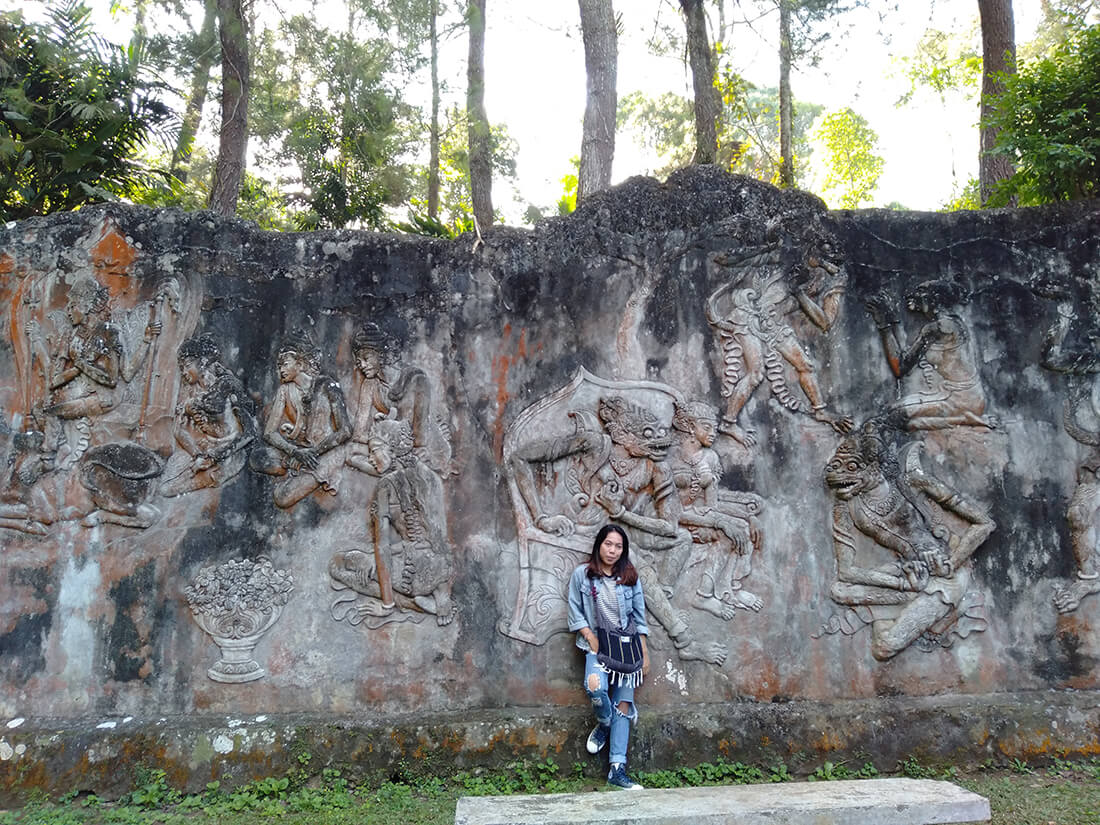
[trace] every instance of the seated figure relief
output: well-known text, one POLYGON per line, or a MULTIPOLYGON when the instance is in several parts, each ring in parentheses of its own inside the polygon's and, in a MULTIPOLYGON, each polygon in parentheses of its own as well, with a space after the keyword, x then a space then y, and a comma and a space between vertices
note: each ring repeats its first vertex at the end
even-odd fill
POLYGON ((676 440, 669 457, 674 483, 679 494, 681 507, 679 522, 692 536, 693 548, 687 569, 699 562, 703 567, 691 605, 730 620, 738 608, 759 611, 764 603, 758 596, 743 588, 743 582, 751 572, 752 556, 761 550, 763 542, 762 529, 756 517, 763 509, 763 499, 753 494, 721 490, 719 484, 722 473, 720 459, 712 447, 717 429, 717 410, 703 402, 675 402, 672 424, 676 440))
POLYGON ((367 445, 368 457, 378 478, 367 512, 373 552, 354 549, 334 554, 328 566, 334 590, 352 590, 356 595, 339 597, 332 605, 332 616, 357 625, 365 620, 370 628, 394 621, 419 621, 427 614, 434 615, 439 626, 451 623, 457 609, 451 597, 453 565, 446 539, 445 504, 441 478, 416 455, 412 426, 406 421, 383 417, 375 422, 367 445))
POLYGON ((1071 376, 1076 382, 1063 406, 1063 426, 1070 438, 1089 449, 1078 465, 1075 487, 1067 508, 1067 520, 1076 570, 1074 580, 1067 585, 1056 587, 1053 598, 1055 608, 1062 614, 1076 611, 1085 598, 1100 591, 1100 353, 1094 345, 1098 337, 1092 307, 1084 316, 1090 319, 1088 328, 1073 345, 1066 342, 1077 315, 1072 301, 1062 301, 1058 306, 1058 320, 1047 333, 1040 361, 1045 368, 1071 376))
POLYGON ((920 388, 915 392, 905 395, 891 408, 902 416, 908 430, 940 430, 960 426, 994 429, 998 424, 997 418, 985 414, 987 402, 978 370, 978 363, 970 330, 961 317, 951 310, 963 300, 963 290, 957 283, 944 280, 932 280, 921 283, 906 296, 907 310, 927 319, 912 342, 906 342, 903 327, 888 297, 881 294, 867 301, 867 309, 878 327, 883 348, 890 368, 896 378, 903 379, 919 368, 920 388))
POLYGON ((352 435, 342 387, 336 380, 322 371, 320 351, 305 332, 299 330, 287 336, 277 354, 277 365, 280 384, 266 414, 262 434, 266 447, 258 447, 251 452, 250 465, 255 471, 276 477, 274 500, 278 507, 289 508, 317 490, 333 495, 338 493, 346 452, 345 445, 352 435))
POLYGON ((48 385, 49 397, 36 414, 46 420, 47 449, 56 453, 57 466, 68 470, 80 459, 90 442, 91 420, 112 410, 118 402, 119 383, 131 383, 148 356, 151 344, 160 333, 161 325, 154 310, 138 351, 134 353, 127 352, 119 326, 113 321, 108 290, 91 279, 81 279, 69 289, 65 312, 68 325, 53 342, 48 385))
POLYGON ((234 478, 244 468, 248 450, 255 440, 256 428, 252 403, 239 379, 221 362, 220 348, 209 334, 187 339, 179 348, 178 357, 182 393, 176 408, 176 441, 179 449, 170 458, 158 491, 165 497, 173 497, 197 490, 219 486, 234 478))
MULTIPOLYGON (((890 659, 919 639, 928 645, 950 645, 952 635, 964 636, 985 626, 968 591, 970 584, 970 558, 996 527, 985 509, 919 467, 920 443, 909 443, 901 452, 900 464, 883 435, 887 428, 873 419, 842 441, 825 468, 825 483, 834 496, 832 531, 837 578, 830 591, 834 602, 853 608, 853 613, 872 628, 871 654, 880 661, 890 659)), ((825 632, 835 632, 840 626, 827 627, 825 632)))
POLYGON ((35 426, 13 439, 6 482, 0 494, 3 504, 0 526, 40 535, 54 522, 82 519, 84 525, 111 524, 142 529, 153 523, 161 513, 150 501, 164 464, 160 456, 143 442, 164 302, 171 294, 173 308, 179 308, 179 286, 170 280, 151 302, 134 306, 128 317, 145 325, 143 334, 124 321, 115 321, 109 290, 88 276, 75 281, 65 294, 65 313, 46 312, 49 281, 38 283, 27 293, 38 296, 21 307, 13 324, 13 333, 27 419, 35 426), (135 347, 129 343, 140 333, 142 342, 135 347), (149 365, 141 380, 136 380, 143 365, 149 365))
POLYGON ((368 447, 371 432, 378 418, 390 415, 409 422, 413 433, 414 448, 422 460, 441 475, 449 475, 451 452, 448 429, 434 410, 431 386, 425 371, 416 368, 396 369, 386 365, 393 355, 391 346, 376 325, 368 324, 355 333, 352 343, 356 369, 352 396, 355 400, 351 439, 346 460, 348 465, 368 474, 375 474, 368 447))
POLYGON ((696 452, 687 450, 670 457, 674 442, 668 431, 674 404, 684 401, 671 387, 653 382, 606 381, 581 370, 570 384, 524 411, 506 434, 504 457, 517 521, 520 566, 514 615, 499 624, 501 633, 539 645, 564 627, 564 590, 569 573, 591 550, 591 536, 610 519, 630 529, 632 559, 645 586, 647 610, 668 636, 681 659, 723 664, 729 648, 719 640, 702 638, 691 623, 692 613, 676 607, 679 602, 729 619, 739 597, 747 609, 759 609, 756 596, 734 594, 749 568, 743 556, 750 554, 761 536, 748 516, 758 503, 735 495, 723 501, 713 461, 693 480, 684 462, 697 462, 696 452), (677 487, 677 469, 685 488, 677 487), (735 542, 745 555, 733 549, 735 542))
POLYGON ((44 434, 38 431, 29 431, 14 434, 7 458, 0 493, 0 527, 39 536, 47 535, 50 527, 58 518, 57 509, 52 498, 41 482, 54 468, 52 457, 44 451, 44 434))
POLYGON ((837 316, 844 287, 837 265, 814 257, 792 274, 782 264, 782 248, 778 243, 715 257, 715 263, 732 271, 731 277, 708 298, 705 315, 713 329, 722 360, 721 395, 727 400, 718 430, 748 448, 756 443, 755 432, 738 423, 741 412, 758 387, 765 381, 780 404, 789 411, 805 413, 841 433, 851 430, 852 418, 828 413, 825 398, 818 382, 815 365, 786 317, 790 312, 801 312, 824 332, 828 332, 837 316), (788 381, 788 368, 792 370, 810 408, 791 391, 788 381))

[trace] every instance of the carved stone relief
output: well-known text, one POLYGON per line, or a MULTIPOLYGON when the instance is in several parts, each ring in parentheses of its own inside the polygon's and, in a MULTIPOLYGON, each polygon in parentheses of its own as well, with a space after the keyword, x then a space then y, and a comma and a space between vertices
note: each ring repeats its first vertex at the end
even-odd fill
POLYGON ((296 330, 285 338, 277 354, 277 367, 280 384, 267 410, 262 435, 267 446, 253 449, 249 464, 254 470, 277 478, 273 494, 276 505, 288 509, 317 490, 334 496, 338 493, 351 430, 344 394, 339 382, 322 371, 321 353, 306 331, 296 330))
POLYGON ((504 452, 519 539, 517 594, 513 614, 498 624, 501 633, 537 645, 565 629, 565 588, 570 572, 590 555, 592 536, 609 518, 631 529, 631 555, 645 588, 647 609, 668 635, 681 658, 721 664, 727 655, 726 644, 699 639, 690 622, 691 614, 678 608, 677 601, 731 620, 738 607, 759 611, 763 602, 740 586, 751 570, 751 557, 763 538, 753 517, 763 506, 756 496, 720 490, 717 458, 711 447, 717 419, 712 407, 687 403, 674 388, 656 382, 605 381, 581 369, 570 384, 526 409, 507 431, 504 452), (675 417, 678 436, 675 448, 668 426, 675 417))
POLYGON ((158 451, 166 392, 157 380, 171 354, 159 343, 166 331, 174 338, 197 317, 197 295, 177 278, 162 279, 153 297, 144 301, 119 262, 133 263, 134 250, 125 256, 125 240, 105 230, 96 250, 108 241, 111 253, 95 271, 114 284, 109 287, 90 276, 77 274, 69 282, 55 272, 25 273, 17 284, 11 306, 11 325, 18 406, 11 419, 16 432, 9 449, 7 470, 0 496, 0 527, 43 536, 56 522, 79 520, 86 526, 108 523, 141 530, 159 519, 160 510, 152 501, 165 462, 158 451))
POLYGON ((186 340, 180 347, 178 357, 181 386, 180 399, 176 406, 176 450, 170 459, 159 488, 161 496, 173 497, 198 490, 222 485, 234 478, 244 467, 249 450, 255 441, 256 429, 253 405, 240 381, 221 361, 220 348, 211 336, 203 335, 186 340))
POLYGON ((965 293, 959 284, 944 280, 922 282, 905 297, 908 310, 926 319, 914 339, 907 342, 898 314, 889 297, 882 293, 868 300, 866 306, 877 326, 888 364, 897 379, 911 378, 918 367, 919 387, 896 402, 891 409, 902 418, 908 430, 940 430, 958 426, 967 426, 992 429, 998 426, 997 418, 985 414, 987 401, 979 374, 972 336, 968 325, 954 310, 962 301, 965 293))
POLYGON ((754 431, 739 424, 740 413, 759 386, 766 381, 771 392, 786 410, 804 413, 842 433, 851 430, 851 418, 829 413, 811 358, 785 316, 793 312, 801 312, 824 332, 828 332, 837 316, 844 287, 839 266, 815 257, 792 275, 783 264, 782 246, 778 242, 764 246, 740 249, 712 257, 712 263, 721 270, 729 270, 729 277, 706 301, 706 317, 713 330, 721 358, 720 391, 726 402, 718 430, 748 448, 756 443, 754 431), (799 399, 790 388, 792 372, 806 400, 799 399))
MULTIPOLYGON (((1050 297, 1062 298, 1057 307, 1057 320, 1047 333, 1040 361, 1045 368, 1068 375, 1074 383, 1064 404, 1062 420, 1065 431, 1073 440, 1089 449, 1077 468, 1075 487, 1066 512, 1076 573, 1074 580, 1067 585, 1056 587, 1052 602, 1059 613, 1071 613, 1077 609, 1085 598, 1100 591, 1100 457, 1100 350, 1096 348, 1095 307, 1086 305, 1080 313, 1073 302, 1058 294, 1050 297), (1078 329, 1072 344, 1067 341, 1076 320, 1078 329)), ((1095 304, 1095 297, 1090 294, 1090 304, 1095 304)))
POLYGON ((377 327, 370 323, 355 334, 352 344, 356 365, 352 435, 345 463, 373 480, 366 517, 371 546, 368 552, 357 548, 334 553, 328 565, 332 588, 340 594, 331 605, 331 615, 337 620, 373 628, 394 622, 419 622, 431 614, 441 626, 452 623, 457 609, 450 595, 455 571, 447 541, 447 515, 442 476, 450 473, 451 452, 447 426, 434 407, 430 381, 424 371, 414 368, 395 368, 389 364, 395 357, 394 349, 377 327))
POLYGON ((214 641, 220 649, 221 657, 208 671, 209 678, 217 682, 239 683, 257 680, 265 676, 265 670, 253 659, 253 651, 261 638, 277 621, 293 590, 293 578, 288 571, 275 568, 270 559, 262 556, 256 560, 242 559, 202 568, 184 593, 195 621, 214 641))
POLYGON ((869 623, 872 631, 871 654, 880 661, 888 660, 919 639, 925 647, 950 646, 953 638, 986 628, 979 596, 970 591, 971 556, 996 527, 984 508, 923 469, 920 464, 921 444, 909 441, 899 451, 888 437, 890 429, 882 419, 872 419, 842 441, 825 468, 825 483, 833 495, 832 535, 837 577, 829 593, 834 601, 849 608, 842 616, 834 617, 822 632, 850 634, 869 623))

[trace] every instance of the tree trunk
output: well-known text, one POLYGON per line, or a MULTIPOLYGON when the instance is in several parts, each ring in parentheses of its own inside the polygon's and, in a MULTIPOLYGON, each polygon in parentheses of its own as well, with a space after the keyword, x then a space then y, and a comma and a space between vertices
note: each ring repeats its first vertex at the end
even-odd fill
POLYGON ((617 94, 617 32, 612 0, 579 0, 582 34, 585 52, 587 98, 584 117, 577 194, 578 204, 585 198, 610 186, 615 144, 617 94))
POLYGON ((432 92, 431 106, 430 147, 428 186, 428 217, 437 220, 439 211, 440 167, 440 127, 439 120, 440 98, 440 89, 438 71, 438 30, 439 0, 431 0, 430 5, 431 88, 432 92))
POLYGON ((693 164, 713 164, 717 157, 717 122, 720 111, 720 101, 714 85, 715 65, 713 52, 707 30, 703 0, 680 0, 686 23, 688 57, 693 80, 696 146, 693 164))
POLYGON ((209 206, 212 211, 227 216, 235 214, 240 188, 244 173, 248 135, 247 114, 250 75, 247 25, 242 6, 242 0, 217 0, 219 28, 222 57, 222 111, 219 150, 210 191, 209 206))
POLYGON ((176 146, 173 152, 170 173, 183 183, 186 183, 189 172, 185 165, 189 161, 195 137, 198 131, 209 85, 210 71, 215 57, 218 53, 215 28, 217 16, 217 0, 205 0, 205 9, 202 27, 196 39, 197 56, 189 95, 176 146))
POLYGON ((469 0, 467 16, 469 28, 468 80, 467 97, 470 186, 473 212, 479 229, 487 228, 493 221, 493 211, 491 193, 492 175, 490 127, 484 104, 484 46, 486 22, 486 0, 469 0))
POLYGON ((792 58, 792 48, 790 27, 791 9, 791 0, 779 0, 780 22, 779 54, 780 64, 779 99, 780 153, 779 185, 783 188, 794 188, 794 167, 792 143, 793 117, 793 108, 790 84, 790 74, 792 58))
POLYGON ((1015 73, 1015 50, 1013 10, 1011 0, 978 0, 981 24, 983 64, 979 169, 979 184, 981 203, 985 204, 993 193, 997 183, 1013 175, 1015 170, 1011 159, 1004 155, 995 155, 991 153, 996 143, 997 131, 986 124, 988 115, 996 104, 996 99, 1003 91, 1003 83, 997 78, 998 73, 1015 73))

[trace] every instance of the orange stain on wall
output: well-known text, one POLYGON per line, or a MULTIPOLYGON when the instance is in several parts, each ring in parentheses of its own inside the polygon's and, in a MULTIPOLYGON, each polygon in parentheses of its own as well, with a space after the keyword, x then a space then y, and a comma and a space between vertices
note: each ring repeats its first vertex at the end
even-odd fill
MULTIPOLYGON (((500 460, 503 456, 504 422, 504 412, 511 397, 508 388, 508 377, 511 366, 529 356, 526 339, 526 330, 521 330, 514 351, 502 353, 492 358, 492 375, 496 390, 496 415, 493 426, 493 445, 494 455, 500 460)), ((512 339, 512 326, 506 323, 503 330, 501 350, 506 350, 510 347, 512 339)))
POLYGON ((129 276, 132 266, 138 255, 137 249, 112 226, 106 226, 101 237, 90 250, 91 259, 102 283, 108 287, 112 296, 117 296, 130 288, 129 276))

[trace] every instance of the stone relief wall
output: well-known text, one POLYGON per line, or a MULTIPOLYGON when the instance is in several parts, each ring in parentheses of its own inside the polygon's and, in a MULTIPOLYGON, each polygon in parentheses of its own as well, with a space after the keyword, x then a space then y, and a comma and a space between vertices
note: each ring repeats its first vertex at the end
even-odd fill
POLYGON ((971 214, 827 213, 816 199, 708 170, 690 170, 662 185, 638 178, 533 231, 494 229, 477 245, 348 232, 276 236, 201 215, 106 206, 0 228, 0 446, 7 457, 0 498, 0 713, 7 716, 268 711, 385 714, 580 704, 575 655, 565 627, 564 584, 607 519, 626 525, 647 597, 656 667, 644 690, 648 710, 749 698, 766 702, 1100 688, 1099 361, 1097 321, 1100 209, 1095 205, 971 214))

